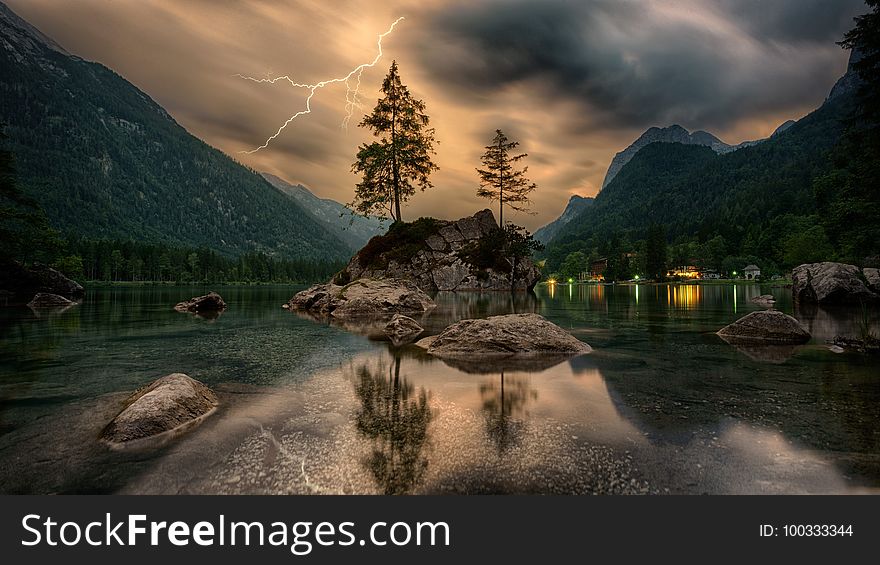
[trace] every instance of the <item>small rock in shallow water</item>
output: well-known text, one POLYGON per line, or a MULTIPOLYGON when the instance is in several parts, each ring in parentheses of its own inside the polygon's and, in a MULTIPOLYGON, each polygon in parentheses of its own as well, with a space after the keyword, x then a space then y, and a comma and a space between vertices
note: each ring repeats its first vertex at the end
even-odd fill
POLYGON ((147 438, 170 431, 195 421, 211 412, 219 404, 216 395, 204 384, 181 373, 174 373, 163 377, 137 391, 126 400, 125 407, 101 432, 101 439, 111 444, 121 445, 134 440, 147 438))
POLYGON ((417 336, 421 334, 424 330, 413 318, 396 313, 384 328, 384 333, 392 342, 396 346, 405 344, 414 340, 417 336))
POLYGON ((202 313, 207 312, 223 312, 228 307, 220 295, 215 292, 210 292, 209 294, 193 298, 187 301, 180 302, 175 306, 175 310, 182 312, 202 313))
POLYGON ((718 331, 717 335, 730 342, 739 341, 744 341, 760 343, 767 342, 799 344, 810 340, 811 334, 802 328, 796 319, 779 311, 769 310, 753 312, 739 319, 718 331))

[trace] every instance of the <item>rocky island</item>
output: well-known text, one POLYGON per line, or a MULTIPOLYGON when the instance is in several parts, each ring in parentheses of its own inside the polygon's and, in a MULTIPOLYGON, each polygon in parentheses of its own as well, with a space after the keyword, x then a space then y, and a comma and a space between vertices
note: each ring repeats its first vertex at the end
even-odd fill
POLYGON ((512 262, 503 258, 501 232, 492 211, 485 209, 471 216, 452 221, 423 218, 411 223, 398 222, 392 225, 387 234, 373 237, 364 248, 359 251, 333 281, 336 285, 344 285, 358 279, 408 279, 425 292, 478 290, 501 291, 529 291, 538 283, 541 274, 530 258, 524 257, 512 262))

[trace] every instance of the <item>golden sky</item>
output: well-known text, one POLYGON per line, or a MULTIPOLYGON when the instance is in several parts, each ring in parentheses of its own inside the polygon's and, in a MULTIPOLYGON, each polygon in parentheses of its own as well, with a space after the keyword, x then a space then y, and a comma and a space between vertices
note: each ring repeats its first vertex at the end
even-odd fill
POLYGON ((611 158, 649 127, 679 124, 691 130, 705 129, 731 144, 767 136, 782 122, 800 117, 819 106, 846 67, 847 53, 834 44, 864 7, 860 0, 499 0, 387 0, 5 0, 12 9, 76 55, 105 64, 150 95, 193 134, 253 168, 308 186, 316 195, 349 202, 357 178, 349 171, 359 144, 371 139, 356 123, 372 108, 392 58, 398 61, 403 82, 426 104, 438 141, 433 190, 416 195, 404 211, 404 220, 424 215, 457 218, 488 206, 475 195, 480 154, 498 127, 523 145, 531 179, 537 183, 532 215, 512 214, 512 219, 533 229, 558 217, 571 194, 596 195, 611 158), (267 148, 251 155, 241 154, 262 144, 288 117, 304 109, 308 91, 281 82, 270 86, 241 80, 236 73, 261 77, 283 75, 307 84, 338 77, 375 58, 377 37, 399 16, 406 17, 383 42, 384 58, 362 75, 362 104, 347 130, 340 127, 345 114, 346 87, 337 84, 315 92, 311 114, 296 119, 267 148))

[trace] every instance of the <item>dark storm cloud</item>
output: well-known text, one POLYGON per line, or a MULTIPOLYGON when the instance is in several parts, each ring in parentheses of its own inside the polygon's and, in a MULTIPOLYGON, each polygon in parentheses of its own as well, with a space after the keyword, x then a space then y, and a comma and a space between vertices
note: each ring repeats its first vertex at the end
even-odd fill
POLYGON ((437 42, 423 42, 420 55, 429 72, 455 89, 468 104, 482 104, 503 86, 522 85, 545 97, 549 104, 570 97, 583 103, 590 123, 614 127, 676 122, 716 128, 726 127, 744 117, 801 106, 816 99, 816 89, 827 89, 841 71, 834 63, 839 60, 839 47, 833 44, 851 25, 851 18, 865 8, 859 1, 826 0, 740 1, 728 0, 653 3, 615 0, 565 1, 493 0, 489 2, 439 9, 428 16, 437 42))
POLYGON ((841 39, 842 33, 852 27, 854 15, 866 12, 864 0, 719 0, 719 6, 755 38, 761 40, 777 40, 789 42, 809 42, 832 43, 841 39))

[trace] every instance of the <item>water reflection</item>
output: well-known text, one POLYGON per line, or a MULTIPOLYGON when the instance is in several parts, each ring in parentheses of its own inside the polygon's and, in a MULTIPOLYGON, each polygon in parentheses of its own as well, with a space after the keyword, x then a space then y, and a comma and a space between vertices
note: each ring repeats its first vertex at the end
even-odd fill
POLYGON ((504 293, 438 295, 439 308, 422 321, 431 334, 462 318, 534 310, 593 346, 594 352, 551 367, 494 367, 475 358, 469 366, 441 362, 409 347, 393 348, 338 328, 298 318, 278 308, 296 289, 221 289, 231 308, 213 324, 171 310, 178 298, 197 294, 191 289, 100 289, 77 308, 40 320, 27 309, 0 309, 0 492, 117 491, 159 493, 189 492, 526 493, 645 492, 643 480, 655 490, 683 493, 840 492, 880 487, 880 385, 874 359, 829 353, 823 341, 833 335, 859 332, 858 309, 795 308, 786 292, 757 284, 716 285, 692 291, 667 285, 581 285, 538 288, 537 297, 504 293), (94 436, 118 410, 118 399, 156 376, 180 370, 209 383, 223 396, 222 408, 213 419, 161 450, 135 457, 95 450, 94 436), (812 342, 778 358, 734 349, 714 335, 718 329, 758 307, 747 297, 774 293, 778 309, 793 314, 815 335, 812 342))
POLYGON ((481 409, 485 417, 487 434, 495 444, 499 453, 503 453, 510 447, 519 443, 524 428, 527 424, 528 418, 527 406, 538 399, 538 391, 531 387, 530 379, 525 376, 506 376, 502 370, 498 381, 491 379, 483 382, 478 386, 482 404, 481 409))
POLYGON ((361 405, 356 417, 356 429, 365 437, 372 441, 371 453, 365 463, 385 495, 405 494, 410 492, 421 482, 428 464, 424 449, 429 439, 428 426, 432 418, 426 390, 420 387, 417 391, 407 378, 400 374, 401 358, 397 355, 386 376, 382 367, 373 370, 366 364, 360 366, 356 372, 355 391, 361 405))

